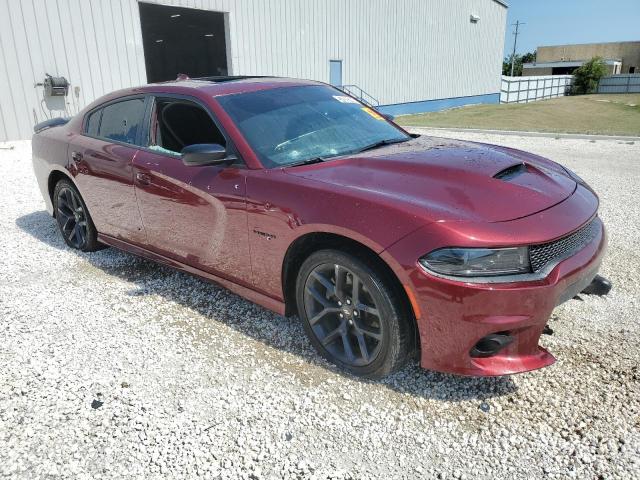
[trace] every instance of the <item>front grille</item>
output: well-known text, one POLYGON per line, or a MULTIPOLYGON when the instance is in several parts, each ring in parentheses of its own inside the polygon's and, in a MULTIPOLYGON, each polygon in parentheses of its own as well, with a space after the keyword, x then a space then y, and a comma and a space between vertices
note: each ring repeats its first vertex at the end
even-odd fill
POLYGON ((597 216, 592 221, 575 232, 565 237, 555 241, 543 244, 530 246, 529 253, 532 270, 537 273, 548 265, 559 261, 570 256, 583 248, 595 238, 601 228, 601 223, 597 216))

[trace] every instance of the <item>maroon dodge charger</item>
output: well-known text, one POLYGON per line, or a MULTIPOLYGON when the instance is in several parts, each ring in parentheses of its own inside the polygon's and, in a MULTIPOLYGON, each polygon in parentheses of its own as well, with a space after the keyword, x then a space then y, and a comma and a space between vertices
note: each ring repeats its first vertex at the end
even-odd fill
POLYGON ((598 212, 598 196, 577 175, 550 160, 509 148, 409 134, 385 116, 339 90, 322 83, 279 78, 213 77, 178 81, 119 91, 102 98, 68 121, 60 119, 37 125, 32 143, 35 173, 48 209, 68 246, 84 251, 113 246, 215 282, 279 314, 299 316, 313 345, 322 356, 353 374, 375 378, 390 374, 416 355, 424 368, 466 375, 503 375, 549 366, 555 358, 537 343, 554 308, 588 287, 598 272, 606 245, 606 234, 598 212))

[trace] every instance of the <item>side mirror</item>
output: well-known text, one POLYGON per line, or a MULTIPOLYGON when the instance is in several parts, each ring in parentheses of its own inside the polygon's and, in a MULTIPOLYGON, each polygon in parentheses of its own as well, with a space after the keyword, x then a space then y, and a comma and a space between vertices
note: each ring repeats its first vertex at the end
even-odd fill
POLYGON ((228 156, 225 147, 219 144, 193 144, 182 149, 181 156, 183 163, 188 166, 200 166, 217 165, 230 162, 235 158, 228 156))

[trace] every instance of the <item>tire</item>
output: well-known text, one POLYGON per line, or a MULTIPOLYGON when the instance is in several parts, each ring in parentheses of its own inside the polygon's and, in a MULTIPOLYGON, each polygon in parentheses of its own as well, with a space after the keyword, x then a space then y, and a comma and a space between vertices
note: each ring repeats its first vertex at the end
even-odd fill
POLYGON ((384 377, 402 368, 413 355, 415 330, 413 320, 395 280, 386 272, 367 259, 337 250, 321 250, 310 255, 303 263, 298 273, 296 284, 296 300, 299 314, 307 335, 318 353, 330 362, 356 376, 376 379, 384 377))
POLYGON ((97 240, 97 231, 90 216, 86 205, 76 187, 68 179, 61 179, 57 183, 54 189, 53 198, 54 214, 60 232, 66 244, 71 248, 86 252, 95 251, 104 248, 97 240))

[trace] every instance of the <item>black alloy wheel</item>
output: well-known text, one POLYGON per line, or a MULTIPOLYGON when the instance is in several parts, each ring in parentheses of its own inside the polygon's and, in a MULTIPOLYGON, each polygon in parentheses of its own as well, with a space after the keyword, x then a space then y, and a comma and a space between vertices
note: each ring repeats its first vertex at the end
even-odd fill
POLYGON ((97 241, 97 233, 90 216, 82 199, 79 193, 73 184, 67 180, 60 180, 56 185, 54 192, 54 207, 55 217, 60 231, 66 244, 71 247, 83 251, 91 251, 101 248, 97 241))
POLYGON ((380 310, 358 275, 351 271, 347 267, 337 264, 321 264, 311 271, 305 286, 305 307, 313 333, 321 344, 333 357, 350 366, 365 366, 370 364, 379 353, 383 336, 383 326, 380 320, 380 310))
POLYGON ((380 378, 400 368, 412 353, 413 326, 409 314, 403 304, 393 282, 386 273, 357 257, 336 250, 324 250, 312 254, 303 264, 298 275, 297 290, 298 310, 307 333, 318 352, 330 361, 355 375, 373 378, 380 378))

